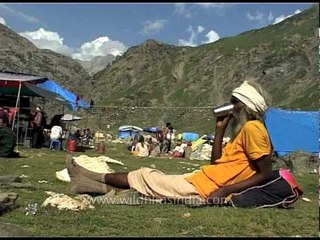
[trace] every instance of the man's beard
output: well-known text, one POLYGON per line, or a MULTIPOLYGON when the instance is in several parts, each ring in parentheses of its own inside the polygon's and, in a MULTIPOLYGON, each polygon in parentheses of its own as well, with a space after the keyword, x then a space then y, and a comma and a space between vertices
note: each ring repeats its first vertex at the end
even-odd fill
POLYGON ((246 122, 248 121, 247 114, 244 108, 237 114, 234 114, 233 118, 230 121, 230 125, 231 139, 234 139, 240 131, 246 122))

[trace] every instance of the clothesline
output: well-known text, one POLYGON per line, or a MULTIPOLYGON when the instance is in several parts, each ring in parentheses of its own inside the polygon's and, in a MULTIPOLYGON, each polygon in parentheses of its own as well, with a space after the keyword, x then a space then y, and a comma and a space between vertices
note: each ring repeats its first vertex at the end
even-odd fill
POLYGON ((131 106, 130 106, 94 106, 91 108, 112 108, 129 109, 161 109, 213 109, 213 107, 212 106, 202 107, 177 107, 171 106, 173 107, 168 106, 150 107, 131 106))

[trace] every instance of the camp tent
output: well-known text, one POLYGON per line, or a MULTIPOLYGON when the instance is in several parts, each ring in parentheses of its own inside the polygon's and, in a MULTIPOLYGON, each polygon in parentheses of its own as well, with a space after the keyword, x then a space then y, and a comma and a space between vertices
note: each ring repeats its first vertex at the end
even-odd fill
POLYGON ((283 156, 291 152, 296 151, 301 151, 313 154, 319 154, 319 112, 313 111, 294 111, 271 108, 270 107, 266 113, 266 120, 265 122, 275 151, 279 156, 283 156))
MULTIPOLYGON (((19 103, 21 96, 36 97, 40 97, 56 101, 64 105, 73 111, 78 108, 89 109, 90 105, 83 100, 82 101, 79 97, 63 88, 52 80, 47 79, 49 78, 39 76, 17 73, 12 72, 0 71, 0 95, 10 95, 17 96, 16 99, 15 109, 20 108, 19 103)), ((14 111, 12 129, 12 131, 15 127, 15 120, 17 111, 14 111)), ((17 140, 18 142, 19 129, 17 127, 17 140)))
POLYGON ((119 127, 118 136, 118 138, 122 138, 123 139, 127 138, 131 138, 135 136, 137 133, 142 132, 143 132, 143 129, 139 127, 131 125, 123 125, 119 127))
POLYGON ((0 94, 17 95, 17 102, 21 96, 40 97, 60 102, 73 111, 78 108, 86 109, 90 108, 90 104, 81 99, 73 93, 63 88, 58 84, 52 80, 45 77, 9 72, 0 71, 0 94))

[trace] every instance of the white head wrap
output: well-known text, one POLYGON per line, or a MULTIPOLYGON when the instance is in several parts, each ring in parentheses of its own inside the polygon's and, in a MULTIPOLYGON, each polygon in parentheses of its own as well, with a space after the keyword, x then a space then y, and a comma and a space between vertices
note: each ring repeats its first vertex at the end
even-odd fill
POLYGON ((238 99, 251 109, 256 112, 260 113, 264 113, 268 108, 267 104, 266 104, 265 100, 257 90, 246 81, 244 81, 239 87, 234 89, 232 93, 232 96, 236 97, 238 99))
POLYGON ((40 107, 38 106, 37 105, 36 110, 41 111, 42 111, 40 107))

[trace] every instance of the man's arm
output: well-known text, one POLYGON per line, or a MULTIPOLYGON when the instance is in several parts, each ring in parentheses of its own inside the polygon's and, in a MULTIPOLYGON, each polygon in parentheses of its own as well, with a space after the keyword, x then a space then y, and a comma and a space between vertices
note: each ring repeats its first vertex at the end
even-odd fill
POLYGON ((251 187, 254 186, 258 185, 265 180, 271 177, 272 173, 272 168, 271 155, 265 155, 260 158, 256 160, 252 161, 252 163, 257 170, 256 174, 249 178, 245 180, 232 185, 226 186, 221 187, 213 192, 212 192, 208 198, 209 203, 222 203, 222 198, 226 197, 230 194, 239 192, 251 187))
POLYGON ((216 122, 215 133, 213 145, 211 155, 211 164, 214 164, 216 160, 220 158, 222 154, 222 143, 224 134, 229 121, 232 117, 231 113, 230 115, 219 117, 217 117, 216 122))

